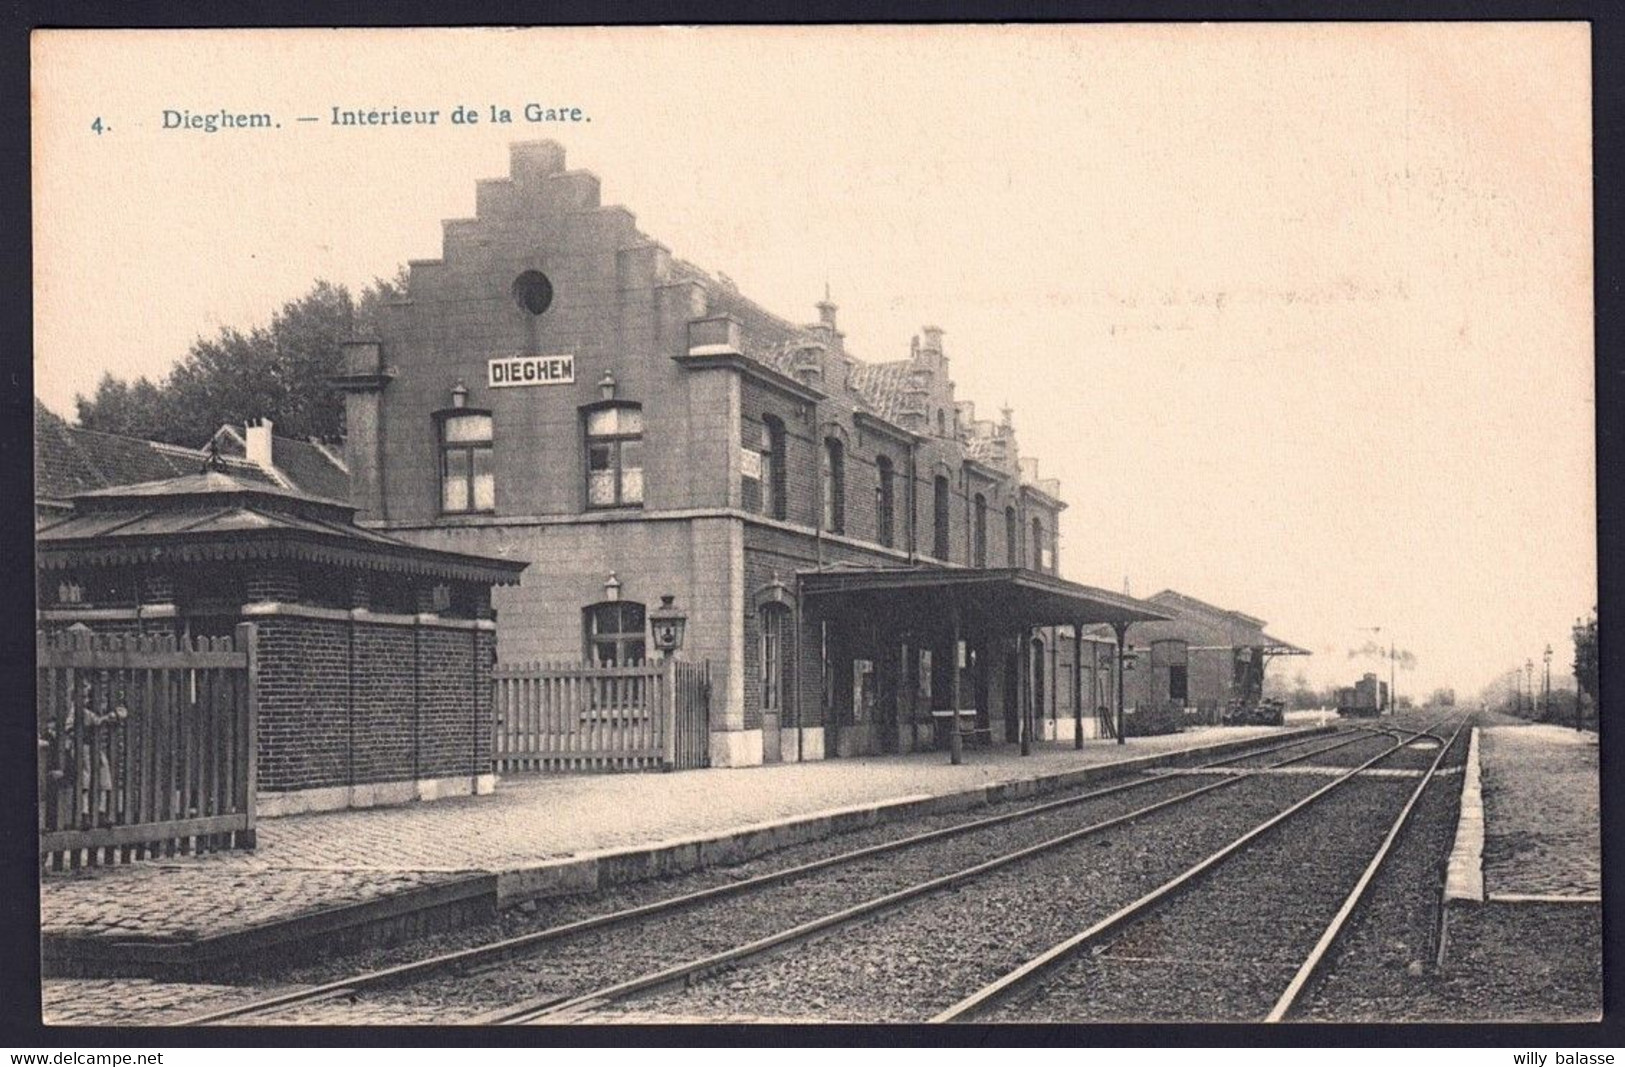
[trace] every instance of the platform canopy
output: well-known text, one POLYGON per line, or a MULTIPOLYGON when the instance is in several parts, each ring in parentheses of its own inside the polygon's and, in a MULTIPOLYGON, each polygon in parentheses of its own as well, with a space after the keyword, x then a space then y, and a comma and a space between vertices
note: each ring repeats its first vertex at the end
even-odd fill
POLYGON ((948 623, 955 612, 964 630, 1007 633, 1036 627, 1145 622, 1170 619, 1171 615, 1154 604, 1023 568, 949 570, 940 568, 838 568, 799 572, 800 588, 809 611, 821 616, 871 617, 878 621, 905 620, 915 623, 948 623))
POLYGON ((1256 646, 1263 655, 1269 656, 1292 655, 1312 655, 1311 651, 1264 633, 1262 644, 1256 646))

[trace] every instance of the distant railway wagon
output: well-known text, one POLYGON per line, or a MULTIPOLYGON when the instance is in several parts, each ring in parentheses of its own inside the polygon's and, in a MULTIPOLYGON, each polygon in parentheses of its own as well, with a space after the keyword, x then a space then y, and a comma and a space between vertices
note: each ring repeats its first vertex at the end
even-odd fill
POLYGON ((1380 681, 1374 673, 1367 673, 1351 687, 1342 687, 1337 690, 1337 711, 1339 715, 1353 717, 1376 717, 1389 710, 1389 689, 1387 683, 1380 681))

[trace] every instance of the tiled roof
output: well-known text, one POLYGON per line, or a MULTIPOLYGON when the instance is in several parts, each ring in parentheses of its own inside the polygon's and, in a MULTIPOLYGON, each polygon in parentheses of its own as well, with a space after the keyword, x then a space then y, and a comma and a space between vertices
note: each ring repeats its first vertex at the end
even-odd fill
MULTIPOLYGON (((318 497, 335 500, 348 500, 350 495, 349 474, 338 454, 318 443, 272 434, 272 461, 277 473, 290 485, 318 497)), ((243 456, 246 450, 244 426, 226 423, 215 436, 223 455, 243 456)))
POLYGON ((865 398, 876 414, 894 423, 900 424, 903 400, 903 392, 908 380, 908 374, 911 364, 907 360, 879 363, 854 363, 851 379, 853 385, 865 398))
MULTIPOLYGON (((740 323, 741 348, 746 357, 783 374, 794 376, 793 351, 805 343, 824 343, 814 330, 794 324, 768 311, 742 295, 732 284, 714 277, 691 263, 674 259, 671 264, 674 280, 699 281, 707 287, 710 313, 730 315, 740 323)), ((875 367, 890 364, 867 364, 847 354, 852 370, 846 399, 859 410, 870 412, 896 423, 895 409, 889 412, 865 384, 867 374, 875 367)))
MULTIPOLYGON (((81 493, 104 488, 169 478, 202 470, 205 451, 73 427, 35 399, 35 499, 61 501, 81 493)), ((239 459, 226 458, 228 470, 258 483, 272 483, 271 479, 253 465, 239 459)))
POLYGON ((527 563, 418 546, 354 524, 352 506, 243 476, 243 472, 209 469, 133 485, 117 486, 77 495, 73 514, 45 521, 35 534, 43 566, 62 567, 90 564, 128 565, 162 560, 172 565, 205 560, 242 560, 282 556, 321 563, 346 564, 448 578, 514 584, 527 563))
POLYGON ((711 314, 729 314, 740 322, 742 354, 781 373, 793 374, 791 353, 798 344, 817 340, 810 332, 775 315, 746 298, 733 287, 686 261, 674 259, 671 264, 674 279, 680 281, 698 281, 706 286, 711 314))

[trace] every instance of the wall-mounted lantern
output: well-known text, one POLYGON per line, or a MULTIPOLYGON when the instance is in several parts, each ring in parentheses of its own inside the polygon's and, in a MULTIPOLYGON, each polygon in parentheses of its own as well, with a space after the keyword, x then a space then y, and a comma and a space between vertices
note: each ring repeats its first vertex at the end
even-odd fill
POLYGON ((682 648, 686 625, 686 614, 674 606, 675 595, 666 594, 661 596, 661 603, 659 607, 649 612, 649 617, 655 646, 663 655, 668 657, 682 648))
POLYGON ((598 384, 601 400, 607 401, 615 399, 617 391, 617 382, 612 372, 606 370, 598 384))
POLYGON ((603 586, 605 602, 615 602, 619 601, 622 584, 618 579, 615 572, 610 572, 603 586))

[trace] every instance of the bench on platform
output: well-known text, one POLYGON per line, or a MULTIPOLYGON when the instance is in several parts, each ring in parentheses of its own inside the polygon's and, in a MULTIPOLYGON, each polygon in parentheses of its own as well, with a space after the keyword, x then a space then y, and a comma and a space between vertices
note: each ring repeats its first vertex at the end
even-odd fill
POLYGON ((947 730, 956 726, 962 738, 984 745, 991 745, 991 727, 976 727, 977 708, 955 710, 951 709, 932 709, 929 714, 937 727, 938 746, 947 741, 947 730))

